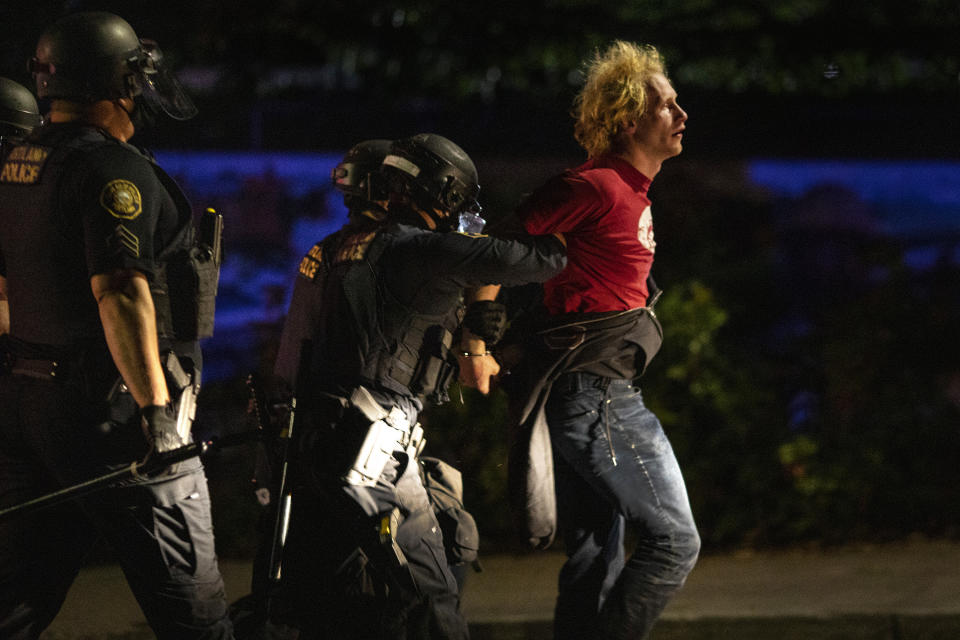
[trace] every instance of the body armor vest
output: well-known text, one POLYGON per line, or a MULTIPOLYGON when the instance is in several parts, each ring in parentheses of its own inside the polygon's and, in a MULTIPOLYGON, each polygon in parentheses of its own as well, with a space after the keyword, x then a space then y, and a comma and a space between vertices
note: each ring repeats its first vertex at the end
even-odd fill
POLYGON ((362 226, 343 228, 316 245, 302 260, 278 356, 277 373, 296 388, 297 367, 304 342, 310 343, 310 381, 319 390, 344 391, 361 384, 408 396, 417 396, 439 404, 447 399, 446 390, 455 369, 448 357, 454 331, 459 323, 459 304, 443 315, 423 315, 404 305, 388 291, 378 277, 378 264, 380 257, 391 241, 393 232, 390 228, 362 226))
POLYGON ((62 130, 33 135, 28 141, 8 151, 3 166, 2 191, 3 248, 11 313, 11 334, 30 343, 53 345, 75 345, 101 333, 97 304, 91 295, 82 240, 82 221, 68 213, 70 204, 60 202, 60 189, 66 166, 84 151, 110 142, 96 129, 83 129, 81 135, 76 135, 76 129, 62 130))

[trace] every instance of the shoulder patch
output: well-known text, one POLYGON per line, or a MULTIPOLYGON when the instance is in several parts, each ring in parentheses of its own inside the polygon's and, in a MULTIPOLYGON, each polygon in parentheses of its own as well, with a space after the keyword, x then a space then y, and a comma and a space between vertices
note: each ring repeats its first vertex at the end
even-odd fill
POLYGON ((117 179, 111 181, 105 185, 101 192, 99 200, 102 207, 113 217, 128 220, 132 220, 139 216, 142 211, 142 199, 139 190, 135 184, 127 180, 117 179))
POLYGON ((316 243, 302 259, 298 268, 299 274, 308 279, 312 280, 316 277, 319 267, 323 261, 323 250, 322 243, 316 243))
POLYGON ((114 232, 108 240, 109 244, 113 250, 119 253, 125 253, 134 258, 140 258, 140 242, 139 238, 136 234, 121 223, 119 223, 114 230, 114 232))
POLYGON ((370 244, 376 235, 376 232, 364 233, 361 232, 343 237, 338 244, 336 252, 331 262, 335 265, 347 262, 351 262, 358 261, 363 259, 370 244))

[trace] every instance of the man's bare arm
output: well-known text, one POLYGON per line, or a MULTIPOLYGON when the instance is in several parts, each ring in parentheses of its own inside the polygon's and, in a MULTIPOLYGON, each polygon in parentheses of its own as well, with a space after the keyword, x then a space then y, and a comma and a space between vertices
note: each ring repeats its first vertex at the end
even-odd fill
POLYGON ((7 283, 5 277, 0 276, 0 335, 9 333, 10 329, 9 304, 7 296, 7 283))
POLYGON ((141 408, 153 405, 165 406, 170 400, 169 394, 160 361, 154 307, 148 283, 144 275, 135 270, 118 270, 111 273, 94 275, 91 279, 92 292, 98 304, 100 317, 110 352, 117 367, 131 394, 141 408))

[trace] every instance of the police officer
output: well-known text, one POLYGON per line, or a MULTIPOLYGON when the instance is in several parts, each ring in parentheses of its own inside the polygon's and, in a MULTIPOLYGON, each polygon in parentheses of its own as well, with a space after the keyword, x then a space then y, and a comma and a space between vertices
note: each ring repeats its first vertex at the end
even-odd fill
MULTIPOLYGON (((80 12, 60 18, 41 35, 31 65, 40 98, 50 99, 49 121, 7 152, 0 173, 0 262, 4 286, 10 302, 11 374, 0 380, 0 501, 5 507, 189 443, 192 402, 199 385, 201 362, 197 339, 211 332, 218 257, 197 244, 190 206, 177 186, 148 156, 126 142, 139 127, 161 112, 178 119, 191 117, 196 110, 165 65, 157 45, 139 39, 127 21, 106 12, 80 12)), ((199 459, 195 458, 68 505, 0 522, 0 638, 37 638, 57 613, 84 556, 97 537, 109 542, 154 633, 161 638, 229 638, 233 636, 214 548, 207 483, 199 459)))
MULTIPOLYGON (((8 78, 0 77, 0 159, 2 159, 6 149, 29 133, 42 122, 37 103, 33 95, 27 88, 8 78)), ((4 364, 2 368, 5 371, 7 349, 6 342, 9 329, 9 314, 5 291, 0 289, 0 353, 4 364)))
POLYGON ((296 392, 296 473, 290 531, 283 554, 281 596, 274 616, 299 626, 307 637, 382 638, 467 638, 467 626, 459 611, 456 583, 446 562, 441 531, 422 482, 416 461, 424 438, 416 418, 425 405, 445 401, 447 385, 456 373, 454 334, 462 317, 462 289, 486 283, 541 281, 560 271, 566 262, 562 244, 550 236, 513 242, 452 232, 461 213, 478 210, 476 166, 459 146, 437 134, 421 134, 393 142, 379 172, 360 184, 370 203, 338 231, 315 245, 301 261, 277 360, 277 372, 296 392))
POLYGON ((24 137, 42 122, 37 103, 33 95, 27 88, 12 80, 4 77, 0 77, 0 148, 5 147, 15 141, 24 137))

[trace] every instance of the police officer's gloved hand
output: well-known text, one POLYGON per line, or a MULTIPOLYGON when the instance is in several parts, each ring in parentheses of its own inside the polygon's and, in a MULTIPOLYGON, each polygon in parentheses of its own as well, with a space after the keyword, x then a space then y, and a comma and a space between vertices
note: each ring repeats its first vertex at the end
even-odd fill
POLYGON ((163 453, 188 444, 181 439, 177 429, 177 415, 171 404, 163 405, 153 405, 142 408, 141 412, 147 437, 151 445, 151 452, 163 453))
POLYGON ((467 306, 463 324, 472 334, 481 339, 489 346, 495 345, 501 339, 506 328, 507 320, 507 313, 505 304, 494 301, 481 300, 473 302, 467 306))

